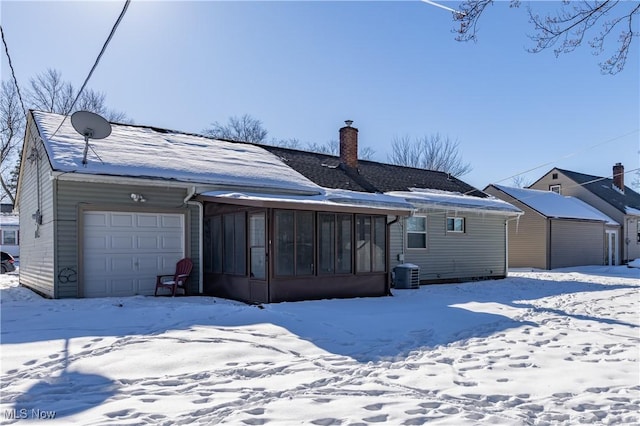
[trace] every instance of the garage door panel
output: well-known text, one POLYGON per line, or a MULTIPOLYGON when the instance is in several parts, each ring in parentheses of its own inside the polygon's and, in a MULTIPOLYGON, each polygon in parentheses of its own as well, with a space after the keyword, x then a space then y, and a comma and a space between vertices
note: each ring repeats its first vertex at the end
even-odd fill
POLYGON ((84 240, 84 249, 106 249, 109 245, 107 236, 102 236, 88 237, 86 236, 84 240))
POLYGON ((158 240, 158 236, 137 236, 137 240, 136 247, 139 249, 155 250, 159 248, 158 240))
POLYGON ((137 260, 137 266, 140 273, 152 275, 155 280, 155 276, 162 273, 163 264, 163 260, 164 256, 140 256, 137 260))
POLYGON ((92 274, 98 274, 103 275, 109 272, 107 265, 108 263, 106 258, 100 257, 86 257, 85 255, 84 261, 84 265, 85 269, 92 271, 92 274))
POLYGON ((141 214, 136 216, 136 223, 138 227, 147 227, 158 228, 160 225, 159 215, 147 215, 141 214))
POLYGON ((125 250, 134 248, 134 240, 133 236, 129 235, 130 236, 122 235, 115 235, 110 237, 110 248, 114 250, 125 250))
POLYGON ((174 237, 164 235, 166 236, 161 236, 161 247, 163 251, 170 250, 171 250, 175 251, 180 249, 181 248, 183 244, 183 240, 179 238, 174 237))
POLYGON ((109 279, 111 290, 112 295, 117 296, 129 296, 136 291, 137 284, 137 280, 131 279, 109 279))
POLYGON ((83 259, 84 297, 130 296, 139 294, 152 295, 155 290, 156 275, 174 273, 176 261, 184 257, 184 216, 179 214, 165 214, 106 212, 85 212, 84 219, 83 259), (164 227, 165 223, 178 226, 164 227))
POLYGON ((115 227, 132 228, 134 225, 134 213, 111 213, 111 218, 110 223, 111 227, 115 227))
POLYGON ((117 255, 115 256, 110 256, 109 272, 114 273, 120 276, 125 275, 131 275, 135 274, 137 269, 135 263, 135 259, 129 256, 123 255, 117 255))
POLYGON ((102 278, 95 278, 85 283, 89 291, 85 291, 84 297, 104 297, 110 295, 110 288, 109 284, 107 280, 102 278))
POLYGON ((181 218, 175 216, 163 215, 161 217, 162 224, 161 226, 166 229, 169 228, 179 228, 181 229, 183 225, 181 218))
POLYGON ((92 212, 84 214, 84 221, 86 227, 88 225, 94 227, 106 227, 108 218, 106 214, 101 212, 92 212))

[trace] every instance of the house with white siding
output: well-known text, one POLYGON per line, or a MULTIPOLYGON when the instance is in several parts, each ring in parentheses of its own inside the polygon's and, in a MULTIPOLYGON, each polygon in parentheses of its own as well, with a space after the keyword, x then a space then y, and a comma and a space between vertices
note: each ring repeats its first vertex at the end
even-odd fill
POLYGON ((19 244, 20 240, 20 236, 19 219, 18 214, 13 212, 13 206, 9 204, 2 204, 2 208, 0 211, 0 250, 10 254, 14 257, 20 257, 20 248, 19 244))
POLYGON ((257 303, 340 297, 384 296, 391 292, 393 266, 410 259, 410 250, 421 250, 417 260, 423 281, 499 278, 507 275, 506 223, 521 211, 480 191, 447 174, 357 160, 357 130, 349 123, 340 129, 341 155, 337 157, 240 142, 221 140, 154 127, 112 123, 109 137, 86 141, 73 129, 69 117, 35 111, 29 113, 18 183, 17 201, 22 229, 20 283, 50 298, 149 295, 154 293, 156 275, 172 273, 178 260, 188 256, 194 265, 186 290, 189 295, 204 294, 257 303), (425 230, 416 238, 415 221, 405 219, 421 211, 425 230), (412 247, 422 237, 421 248, 412 247))

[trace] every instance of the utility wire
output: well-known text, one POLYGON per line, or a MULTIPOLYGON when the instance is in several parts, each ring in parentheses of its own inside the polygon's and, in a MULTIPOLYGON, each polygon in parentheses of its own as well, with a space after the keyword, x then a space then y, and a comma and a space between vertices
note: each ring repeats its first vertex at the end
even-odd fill
POLYGON ((130 4, 130 0, 126 0, 123 8, 119 16, 113 26, 109 35, 106 40, 91 69, 83 84, 79 90, 73 102, 69 108, 64 114, 64 116, 60 124, 51 136, 50 138, 53 138, 62 126, 68 115, 70 113, 80 97, 88 82, 96 68, 100 60, 112 38, 115 32, 126 12, 130 4))
POLYGON ((466 14, 464 13, 459 11, 435 2, 431 0, 420 0, 423 2, 430 5, 435 6, 440 8, 451 12, 458 16, 463 16, 466 14))
POLYGON ((566 159, 594 148, 623 138, 631 135, 640 131, 640 129, 636 129, 627 133, 604 141, 590 146, 583 149, 565 155, 556 159, 537 166, 533 168, 517 173, 513 175, 497 181, 493 183, 498 183, 530 172, 538 169, 552 164, 560 160, 566 159))
POLYGON ((9 53, 8 46, 6 42, 3 29, 0 24, 0 31, 2 40, 5 50, 12 76, 22 108, 23 113, 26 119, 27 112, 22 98, 13 66, 10 54, 9 53))

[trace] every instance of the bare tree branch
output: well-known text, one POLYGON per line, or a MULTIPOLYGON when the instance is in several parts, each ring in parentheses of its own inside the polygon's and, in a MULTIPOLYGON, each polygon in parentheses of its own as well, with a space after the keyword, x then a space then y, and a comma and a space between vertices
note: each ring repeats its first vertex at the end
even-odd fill
POLYGON ((531 185, 531 181, 523 176, 521 175, 517 175, 512 177, 512 186, 518 188, 525 188, 531 185))
MULTIPOLYGON (((0 200, 8 199, 14 204, 17 178, 16 170, 19 164, 19 158, 25 126, 25 113, 20 105, 16 88, 13 81, 3 81, 0 93, 0 176, 0 200)), ((77 92, 71 84, 63 80, 60 71, 49 69, 30 80, 29 90, 27 92, 26 107, 47 112, 66 113, 76 97, 77 92)), ((87 110, 102 115, 110 121, 130 122, 126 114, 108 109, 105 104, 105 94, 86 89, 82 94, 79 101, 72 112, 79 110, 87 110)))
POLYGON ((6 80, 2 82, 0 89, 0 185, 3 190, 0 194, 0 200, 8 198, 12 205, 15 200, 15 184, 12 177, 14 166, 19 155, 20 139, 24 131, 24 116, 18 95, 17 89, 13 81, 6 80))
POLYGON ((310 143, 307 144, 307 150, 313 152, 325 154, 335 156, 339 155, 339 140, 331 140, 323 144, 320 144, 316 142, 310 143))
POLYGON ((451 140, 449 137, 443 137, 439 134, 435 134, 430 136, 425 136, 412 140, 407 136, 396 138, 392 141, 392 152, 388 155, 388 159, 391 163, 404 166, 445 172, 457 177, 469 173, 472 169, 471 165, 462 161, 459 148, 459 142, 451 140))
POLYGON ((374 155, 375 155, 375 151, 373 148, 369 147, 359 147, 359 149, 358 158, 364 160, 372 160, 374 155))
POLYGON ((268 132, 263 126, 261 121, 252 117, 248 114, 244 114, 243 116, 239 117, 234 116, 230 117, 227 124, 222 124, 218 122, 214 122, 210 128, 204 130, 204 134, 216 138, 227 139, 237 141, 255 143, 264 143, 266 139, 268 132))
MULTIPOLYGON (((590 33, 599 30, 588 43, 596 56, 610 49, 609 58, 599 64, 603 74, 615 74, 623 70, 627 60, 630 47, 634 38, 639 36, 637 28, 634 32, 634 20, 640 13, 640 3, 636 1, 607 0, 601 1, 573 1, 563 0, 562 10, 554 15, 541 15, 535 12, 532 7, 528 7, 529 20, 533 25, 536 33, 530 37, 536 45, 527 50, 535 54, 551 48, 556 56, 571 52, 581 46, 590 33), (617 32, 617 42, 608 43, 609 38, 617 32)), ((456 41, 477 41, 478 22, 488 6, 492 4, 493 0, 465 0, 460 7, 460 13, 454 15, 454 20, 460 23, 460 27, 455 29, 456 41)), ((511 0, 510 7, 520 7, 520 0, 511 0)))

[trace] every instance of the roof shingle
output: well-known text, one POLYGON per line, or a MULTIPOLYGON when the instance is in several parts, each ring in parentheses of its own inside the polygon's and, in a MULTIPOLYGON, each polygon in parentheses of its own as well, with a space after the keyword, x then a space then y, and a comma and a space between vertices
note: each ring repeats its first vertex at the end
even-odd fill
POLYGON ((364 192, 375 192, 408 191, 412 188, 434 189, 443 191, 454 192, 485 198, 486 194, 455 177, 443 172, 407 167, 363 160, 359 160, 357 169, 350 168, 341 163, 338 157, 324 154, 266 145, 260 146, 278 156, 289 166, 315 183, 326 188, 341 189, 364 192))

